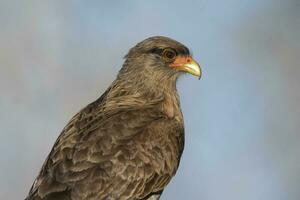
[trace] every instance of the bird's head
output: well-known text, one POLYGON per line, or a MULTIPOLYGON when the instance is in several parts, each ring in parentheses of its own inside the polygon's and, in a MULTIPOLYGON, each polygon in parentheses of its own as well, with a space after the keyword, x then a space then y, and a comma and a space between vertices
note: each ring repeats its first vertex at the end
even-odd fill
POLYGON ((188 73, 196 76, 200 78, 201 76, 201 69, 199 65, 192 57, 188 48, 182 44, 172 39, 161 36, 155 36, 144 40, 137 44, 132 48, 129 51, 125 58, 126 59, 118 75, 117 81, 118 83, 118 87, 129 88, 123 90, 130 91, 140 91, 137 93, 151 93, 169 92, 173 93, 176 88, 176 80, 180 74, 188 73))
POLYGON ((159 77, 166 77, 182 74, 183 72, 191 74, 200 78, 201 76, 201 69, 199 65, 192 57, 190 53, 189 49, 182 44, 174 40, 167 37, 159 36, 154 36, 146 39, 137 44, 137 45, 130 49, 129 53, 125 57, 126 61, 123 67, 130 70, 129 68, 133 69, 133 68, 151 75, 159 77))

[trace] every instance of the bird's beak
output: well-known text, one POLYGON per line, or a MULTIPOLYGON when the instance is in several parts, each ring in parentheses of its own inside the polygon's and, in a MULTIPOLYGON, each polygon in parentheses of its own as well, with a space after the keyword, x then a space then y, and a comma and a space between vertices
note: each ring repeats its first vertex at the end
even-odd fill
POLYGON ((171 67, 175 69, 179 69, 178 70, 186 72, 198 77, 200 79, 202 74, 200 66, 191 56, 177 56, 174 61, 170 64, 170 68, 171 67))

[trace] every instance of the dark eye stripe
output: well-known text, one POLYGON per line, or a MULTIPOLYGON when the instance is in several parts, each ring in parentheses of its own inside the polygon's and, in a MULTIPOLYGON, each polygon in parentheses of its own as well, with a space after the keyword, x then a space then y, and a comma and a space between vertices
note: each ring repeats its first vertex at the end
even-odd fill
MULTIPOLYGON (((190 55, 190 53, 188 49, 186 48, 181 48, 179 51, 174 49, 178 55, 190 55)), ((162 55, 162 53, 164 50, 165 49, 158 48, 154 48, 150 50, 150 53, 153 53, 158 55, 162 55)))
POLYGON ((190 55, 189 49, 185 48, 183 48, 179 50, 179 54, 186 55, 190 55))
POLYGON ((161 55, 163 51, 164 50, 159 48, 155 48, 151 50, 151 54, 152 53, 156 54, 161 55))

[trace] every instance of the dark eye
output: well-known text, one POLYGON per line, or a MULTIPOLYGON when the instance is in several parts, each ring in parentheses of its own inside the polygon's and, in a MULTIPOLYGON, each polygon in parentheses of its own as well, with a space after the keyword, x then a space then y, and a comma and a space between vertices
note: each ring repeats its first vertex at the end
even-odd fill
POLYGON ((169 49, 164 49, 162 53, 163 58, 167 61, 173 61, 175 59, 176 55, 177 55, 175 50, 168 48, 169 49))

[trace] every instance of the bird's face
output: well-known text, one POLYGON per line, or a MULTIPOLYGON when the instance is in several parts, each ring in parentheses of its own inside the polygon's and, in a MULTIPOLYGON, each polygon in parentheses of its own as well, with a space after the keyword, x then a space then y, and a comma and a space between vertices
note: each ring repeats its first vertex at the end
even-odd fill
POLYGON ((143 67, 154 74, 154 72, 165 74, 169 74, 173 75, 176 74, 180 74, 184 72, 191 74, 200 78, 201 76, 201 69, 199 65, 192 57, 187 47, 180 43, 176 41, 169 38, 160 36, 156 36, 147 39, 139 43, 129 51, 127 57, 132 60, 140 60, 144 63, 143 67))
POLYGON ((198 63, 193 59, 188 50, 186 47, 179 45, 181 46, 173 47, 163 47, 159 48, 155 47, 152 52, 152 53, 156 54, 157 59, 161 62, 163 66, 160 67, 167 67, 167 69, 176 72, 185 72, 191 74, 200 78, 201 76, 201 69, 198 63))

